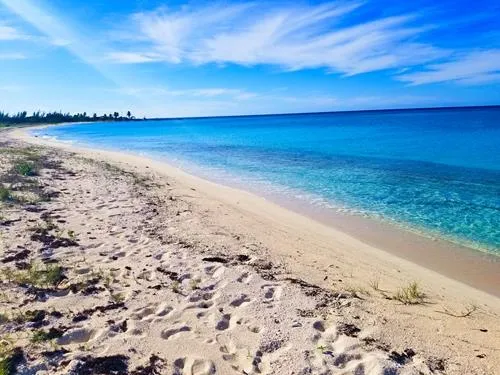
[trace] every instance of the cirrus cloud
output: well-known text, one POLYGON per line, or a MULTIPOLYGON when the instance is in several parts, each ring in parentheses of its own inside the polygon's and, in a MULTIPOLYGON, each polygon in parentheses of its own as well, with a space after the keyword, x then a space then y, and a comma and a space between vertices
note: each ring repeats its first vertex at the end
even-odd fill
POLYGON ((113 52, 108 55, 111 60, 120 63, 166 62, 176 64, 188 62, 197 65, 212 63, 251 66, 262 64, 278 66, 286 70, 296 70, 314 68, 324 68, 331 72, 351 75, 388 69, 397 69, 429 62, 447 55, 446 51, 428 44, 416 41, 419 36, 427 32, 432 26, 418 23, 419 19, 414 15, 401 15, 356 22, 356 11, 364 5, 358 2, 347 3, 329 2, 318 5, 278 7, 274 5, 256 3, 181 9, 175 11, 164 7, 150 12, 137 13, 131 16, 134 37, 128 40, 133 45, 127 51, 113 52))
POLYGON ((410 83, 412 85, 419 85, 452 81, 464 84, 480 84, 500 81, 500 49, 489 49, 485 50, 473 51, 468 53, 459 55, 449 61, 438 64, 428 65, 424 70, 405 74, 398 76, 399 80, 410 83))

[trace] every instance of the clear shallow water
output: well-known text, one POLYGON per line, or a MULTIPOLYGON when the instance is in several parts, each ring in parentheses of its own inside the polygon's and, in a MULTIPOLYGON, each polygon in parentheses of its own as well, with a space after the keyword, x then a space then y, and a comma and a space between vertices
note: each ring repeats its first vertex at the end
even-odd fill
POLYGON ((500 254, 500 108, 478 109, 416 110, 246 117, 165 120, 142 122, 102 123, 66 125, 37 130, 36 134, 103 148, 124 150, 166 160, 204 177, 232 182, 242 186, 264 189, 268 192, 307 201, 311 205, 375 217, 432 235, 437 235, 474 248, 500 254))

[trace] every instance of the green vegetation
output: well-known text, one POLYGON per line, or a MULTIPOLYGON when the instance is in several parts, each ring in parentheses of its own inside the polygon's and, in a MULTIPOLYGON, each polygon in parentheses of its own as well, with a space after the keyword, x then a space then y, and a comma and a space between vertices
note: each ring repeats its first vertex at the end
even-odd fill
POLYGON ((413 281, 405 287, 399 289, 394 297, 394 299, 399 301, 406 305, 419 304, 424 303, 425 294, 421 290, 417 282, 413 281))
POLYGON ((115 112, 112 114, 106 114, 99 116, 95 113, 90 117, 86 112, 74 114, 58 112, 47 112, 47 113, 39 111, 35 112, 31 115, 24 111, 11 115, 8 113, 0 111, 0 127, 6 127, 14 125, 31 124, 45 124, 49 123, 51 124, 69 122, 81 122, 104 121, 119 121, 136 120, 129 110, 125 116, 121 116, 119 112, 115 112))
POLYGON ((11 321, 12 321, 18 324, 23 324, 27 322, 31 322, 36 321, 43 320, 43 312, 40 310, 29 310, 25 312, 20 312, 13 316, 12 315, 11 321))
POLYGON ((112 293, 110 294, 111 300, 115 303, 121 303, 125 301, 125 296, 121 293, 112 293))
POLYGON ((20 162, 14 166, 15 171, 19 173, 21 175, 26 177, 31 176, 33 176, 37 174, 36 167, 33 162, 22 161, 20 162))
POLYGON ((47 265, 39 266, 34 263, 33 262, 28 270, 17 270, 7 269, 3 270, 4 277, 10 282, 14 282, 18 284, 27 284, 39 287, 55 287, 61 282, 64 277, 62 267, 55 265, 47 265))
POLYGON ((39 343, 53 340, 58 338, 62 336, 62 332, 53 328, 52 327, 49 331, 39 330, 34 331, 30 341, 33 343, 39 343))
POLYGON ((171 284, 171 288, 174 293, 180 293, 181 285, 182 284, 178 281, 176 280, 171 284))
POLYGON ((6 356, 5 358, 0 358, 0 375, 10 375, 14 373, 14 371, 12 368, 12 361, 10 356, 6 356))
POLYGON ((0 340, 0 375, 12 375, 16 374, 17 370, 17 366, 22 359, 23 355, 21 349, 17 348, 13 348, 11 340, 7 337, 2 337, 0 340))
POLYGON ((72 230, 68 230, 67 232, 68 236, 71 240, 75 240, 76 239, 76 235, 74 231, 72 230))
POLYGON ((12 198, 11 191, 8 189, 2 186, 0 186, 0 201, 7 201, 11 199, 12 198))

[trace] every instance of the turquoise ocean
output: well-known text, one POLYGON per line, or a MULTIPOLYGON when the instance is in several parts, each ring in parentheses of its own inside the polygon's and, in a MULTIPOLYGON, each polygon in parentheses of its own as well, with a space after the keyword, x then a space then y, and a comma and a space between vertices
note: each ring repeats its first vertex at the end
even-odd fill
POLYGON ((500 256, 500 107, 419 110, 370 111, 311 114, 173 119, 139 122, 113 122, 54 126, 33 131, 37 135, 99 148, 126 151, 165 161, 204 178, 288 199, 298 200, 307 205, 337 212, 371 217, 430 236, 441 238, 500 256))

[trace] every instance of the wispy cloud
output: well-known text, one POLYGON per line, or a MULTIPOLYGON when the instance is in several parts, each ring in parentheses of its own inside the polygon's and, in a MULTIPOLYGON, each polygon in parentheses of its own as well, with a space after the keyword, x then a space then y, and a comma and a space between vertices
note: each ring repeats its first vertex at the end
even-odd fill
POLYGON ((202 88, 180 89, 170 89, 162 87, 122 87, 113 91, 123 94, 141 96, 153 96, 176 97, 182 97, 191 99, 214 98, 218 97, 235 100, 247 100, 255 98, 261 95, 256 93, 242 89, 216 87, 202 88))
POLYGON ((0 23, 0 41, 5 41, 22 40, 29 39, 29 36, 23 33, 14 27, 0 23))
POLYGON ((13 52, 11 53, 1 53, 0 51, 0 60, 23 60, 27 58, 26 54, 13 52))
POLYGON ((16 14, 26 22, 38 30, 43 36, 44 42, 65 49, 75 56, 100 73, 106 78, 117 84, 117 80, 112 71, 108 70, 101 60, 106 51, 93 33, 84 34, 77 31, 72 25, 71 21, 60 15, 53 10, 46 7, 44 1, 24 0, 0 0, 0 4, 4 5, 11 11, 16 14))
POLYGON ((437 64, 427 65, 424 70, 405 74, 398 76, 399 80, 415 85, 452 81, 465 84, 482 84, 490 82, 500 81, 500 49, 492 49, 488 50, 475 51, 455 57, 453 60, 437 64))
POLYGON ((419 18, 413 15, 402 15, 359 22, 350 22, 362 4, 358 2, 347 3, 330 2, 319 5, 279 7, 268 3, 257 3, 196 8, 184 8, 174 11, 164 7, 154 11, 134 14, 131 18, 134 26, 134 38, 128 41, 134 45, 129 50, 109 54, 113 61, 124 63, 163 61, 171 63, 182 63, 205 64, 209 63, 249 65, 266 64, 279 66, 287 70, 296 70, 308 68, 325 68, 330 71, 349 75, 394 68, 400 68, 429 62, 446 55, 445 51, 428 44, 414 41, 421 35, 427 32, 431 26, 418 24, 419 18))
POLYGON ((49 38, 52 44, 65 47, 84 60, 87 60, 94 54, 90 52, 92 43, 88 43, 86 47, 84 42, 80 36, 75 34, 70 27, 56 16, 42 7, 40 2, 35 2, 31 0, 0 0, 4 5, 49 38))

